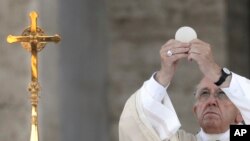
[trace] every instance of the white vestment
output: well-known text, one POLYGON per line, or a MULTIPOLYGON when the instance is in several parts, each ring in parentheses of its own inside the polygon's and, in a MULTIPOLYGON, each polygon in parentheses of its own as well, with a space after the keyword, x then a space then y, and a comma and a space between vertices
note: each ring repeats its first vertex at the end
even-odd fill
MULTIPOLYGON (((146 81, 142 87, 129 98, 125 106, 122 114, 120 118, 119 127, 119 140, 122 141, 205 141, 218 139, 222 141, 229 141, 229 130, 223 134, 209 135, 203 132, 202 130, 196 135, 191 134, 179 129, 181 125, 168 95, 165 88, 156 82, 152 76, 150 80, 146 81)), ((233 72, 231 82, 228 88, 221 89, 227 94, 230 99, 240 111, 246 124, 250 124, 250 90, 249 91, 246 89, 250 89, 250 81, 249 80, 234 73, 233 72)))

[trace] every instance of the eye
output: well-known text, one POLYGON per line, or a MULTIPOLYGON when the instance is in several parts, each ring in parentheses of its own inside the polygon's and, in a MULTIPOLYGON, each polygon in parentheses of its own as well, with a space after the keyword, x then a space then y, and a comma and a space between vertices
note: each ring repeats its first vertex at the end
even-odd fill
POLYGON ((208 90, 205 90, 201 91, 199 95, 200 99, 207 99, 210 95, 209 91, 208 90))
POLYGON ((217 97, 221 100, 228 99, 227 95, 222 91, 219 91, 217 95, 217 97))
POLYGON ((205 90, 201 92, 200 95, 201 96, 205 96, 209 95, 209 92, 206 90, 205 90))

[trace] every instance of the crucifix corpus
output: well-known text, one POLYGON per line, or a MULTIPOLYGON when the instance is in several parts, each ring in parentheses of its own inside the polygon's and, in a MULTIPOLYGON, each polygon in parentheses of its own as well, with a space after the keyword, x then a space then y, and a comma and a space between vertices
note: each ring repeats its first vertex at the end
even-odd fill
POLYGON ((28 51, 31 52, 31 81, 28 87, 28 91, 30 92, 31 96, 31 106, 32 104, 31 113, 31 125, 31 130, 30 141, 37 141, 39 140, 38 127, 38 104, 39 96, 38 94, 40 90, 40 86, 38 80, 38 52, 42 50, 45 46, 47 42, 53 42, 58 43, 60 40, 60 36, 56 34, 57 35, 51 36, 45 36, 44 32, 41 28, 37 26, 37 22, 38 14, 34 11, 30 13, 31 25, 23 31, 22 35, 20 36, 15 36, 9 35, 7 38, 7 42, 10 43, 15 43, 20 42, 23 47, 24 48, 28 51))

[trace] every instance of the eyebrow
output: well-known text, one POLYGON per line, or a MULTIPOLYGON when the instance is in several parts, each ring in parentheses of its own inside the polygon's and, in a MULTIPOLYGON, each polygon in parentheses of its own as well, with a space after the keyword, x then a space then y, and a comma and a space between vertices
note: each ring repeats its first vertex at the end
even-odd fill
POLYGON ((209 88, 208 87, 204 87, 200 89, 197 88, 195 92, 196 92, 206 91, 204 90, 209 91, 209 88))
POLYGON ((226 94, 220 87, 216 92, 222 92, 226 94))
POLYGON ((193 93, 195 97, 199 96, 199 93, 197 92, 206 91, 204 90, 209 91, 209 88, 208 87, 198 88, 198 86, 197 86, 195 91, 193 93))

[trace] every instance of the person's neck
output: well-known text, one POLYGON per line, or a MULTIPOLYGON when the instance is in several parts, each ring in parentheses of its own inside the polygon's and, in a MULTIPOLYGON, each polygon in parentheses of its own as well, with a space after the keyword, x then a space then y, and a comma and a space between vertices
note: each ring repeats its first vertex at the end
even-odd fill
POLYGON ((209 134, 204 132, 202 128, 201 130, 198 134, 199 136, 202 140, 203 141, 227 141, 227 140, 229 141, 229 130, 225 131, 227 132, 216 134, 209 134))

